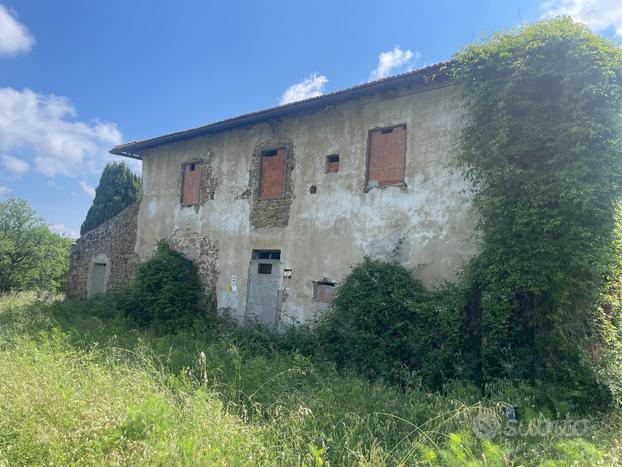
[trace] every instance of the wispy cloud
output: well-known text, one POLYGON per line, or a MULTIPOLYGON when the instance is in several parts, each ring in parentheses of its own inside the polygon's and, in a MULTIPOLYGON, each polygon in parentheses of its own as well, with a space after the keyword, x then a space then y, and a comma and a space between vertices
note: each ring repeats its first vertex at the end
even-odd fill
POLYGON ((544 0, 541 4, 544 18, 553 16, 564 15, 570 16, 577 21, 587 24, 595 31, 600 32, 612 29, 616 37, 622 38, 622 1, 618 0, 544 0))
POLYGON ((89 195, 92 198, 96 197, 95 196, 96 192, 95 188, 83 180, 80 180, 79 183, 85 193, 89 195))
POLYGON ((0 184, 0 197, 2 197, 8 195, 12 190, 9 188, 5 186, 1 186, 0 184))
POLYGON ((18 21, 15 14, 2 4, 0 4, 0 56, 13 56, 21 52, 28 52, 34 44, 34 38, 23 24, 18 21))
POLYGON ((77 229, 73 229, 68 227, 63 224, 51 224, 47 227, 53 232, 59 235, 72 239, 76 239, 80 237, 79 231, 77 229))
POLYGON ((319 96, 323 94, 323 90, 328 80, 326 76, 315 73, 302 81, 287 88, 280 100, 281 105, 313 97, 319 96))
POLYGON ((12 173, 18 175, 22 175, 28 172, 30 168, 30 166, 27 162, 7 154, 0 156, 0 164, 3 168, 12 173))
POLYGON ((121 142, 122 136, 116 125, 110 122, 87 122, 76 120, 77 112, 67 98, 51 95, 43 95, 27 89, 21 91, 9 87, 0 89, 0 150, 7 152, 17 148, 29 148, 35 153, 34 163, 37 170, 48 176, 65 175, 74 177, 79 174, 89 173, 94 174, 100 172, 105 163, 111 159, 107 153, 109 148, 121 142))
POLYGON ((64 187, 58 183, 51 179, 47 181, 48 188, 49 187, 57 191, 64 191, 64 187))
POLYGON ((378 63, 376 68, 370 73, 369 78, 370 81, 381 79, 395 73, 411 69, 420 57, 420 53, 409 50, 402 50, 399 46, 395 46, 392 50, 381 52, 378 57, 378 63))

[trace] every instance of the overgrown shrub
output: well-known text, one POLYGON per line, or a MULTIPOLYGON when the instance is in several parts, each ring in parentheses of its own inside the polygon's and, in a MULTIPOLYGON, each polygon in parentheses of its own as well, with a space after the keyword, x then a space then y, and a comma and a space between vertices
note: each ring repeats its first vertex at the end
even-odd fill
POLYGON ((455 57, 454 76, 461 87, 468 120, 461 134, 457 162, 472 185, 482 242, 480 255, 471 263, 467 276, 471 282, 474 326, 470 340, 480 348, 483 379, 505 376, 509 367, 517 378, 561 382, 597 402, 603 380, 597 377, 597 349, 604 345, 603 324, 620 322, 618 307, 605 312, 599 305, 616 261, 615 236, 617 204, 622 194, 622 49, 568 18, 557 18, 494 36, 483 43, 467 47, 455 57))
POLYGON ((121 296, 122 305, 126 312, 140 325, 154 327, 163 332, 171 332, 178 328, 188 326, 193 320, 205 318, 207 313, 205 305, 202 301, 202 291, 197 269, 193 262, 187 259, 180 253, 171 248, 166 241, 160 241, 157 246, 157 251, 150 259, 138 266, 134 280, 130 286, 126 297, 121 296))
POLYGON ((414 376, 421 377, 426 386, 439 387, 445 379, 464 375, 466 369, 461 355, 464 300, 462 291, 455 286, 447 285, 435 291, 428 291, 415 279, 407 269, 395 262, 387 262, 366 258, 363 262, 354 268, 338 290, 332 307, 319 323, 317 329, 319 343, 329 357, 335 360, 339 367, 350 368, 369 377, 404 383, 414 376))

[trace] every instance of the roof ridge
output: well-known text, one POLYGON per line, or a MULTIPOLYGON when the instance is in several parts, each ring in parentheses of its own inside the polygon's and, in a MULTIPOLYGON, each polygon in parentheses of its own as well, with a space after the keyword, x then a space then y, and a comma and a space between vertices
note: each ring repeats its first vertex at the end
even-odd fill
MULTIPOLYGON (((441 74, 447 70, 451 63, 450 61, 434 63, 418 69, 360 84, 321 95, 276 106, 266 108, 216 121, 212 123, 170 133, 164 135, 117 145, 109 151, 113 154, 140 159, 142 154, 134 151, 143 151, 150 148, 184 139, 201 136, 203 131, 206 135, 210 132, 224 131, 230 127, 239 126, 264 117, 268 119, 271 114, 283 113, 300 108, 319 103, 383 85, 388 84, 420 75, 427 71, 436 70, 441 74)), ((433 74, 432 79, 436 78, 437 74, 433 74)), ((426 84, 428 76, 424 78, 426 84)))

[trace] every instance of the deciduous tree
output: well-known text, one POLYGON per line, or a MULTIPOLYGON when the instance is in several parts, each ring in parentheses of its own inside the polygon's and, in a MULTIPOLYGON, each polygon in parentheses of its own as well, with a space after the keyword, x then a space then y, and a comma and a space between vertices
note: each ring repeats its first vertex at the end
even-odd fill
POLYGON ((34 289, 39 290, 61 290, 65 284, 68 267, 68 258, 71 240, 51 232, 42 219, 38 217, 26 201, 17 199, 10 199, 0 204, 0 293, 9 291, 34 289))

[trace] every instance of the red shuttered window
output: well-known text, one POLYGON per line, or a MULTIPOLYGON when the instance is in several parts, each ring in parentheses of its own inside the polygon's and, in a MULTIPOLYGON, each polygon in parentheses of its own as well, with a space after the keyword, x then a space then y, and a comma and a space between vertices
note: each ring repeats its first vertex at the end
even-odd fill
POLYGON ((400 125, 395 127, 375 130, 371 130, 369 134, 369 152, 367 182, 367 187, 379 187, 404 183, 406 147, 406 125, 400 125))
POLYGON ((260 199, 280 198, 284 196, 285 186, 286 152, 285 147, 270 151, 262 152, 260 173, 259 194, 260 199))
POLYGON ((200 172, 200 167, 198 163, 188 163, 183 166, 182 204, 188 206, 200 203, 199 202, 200 172))

